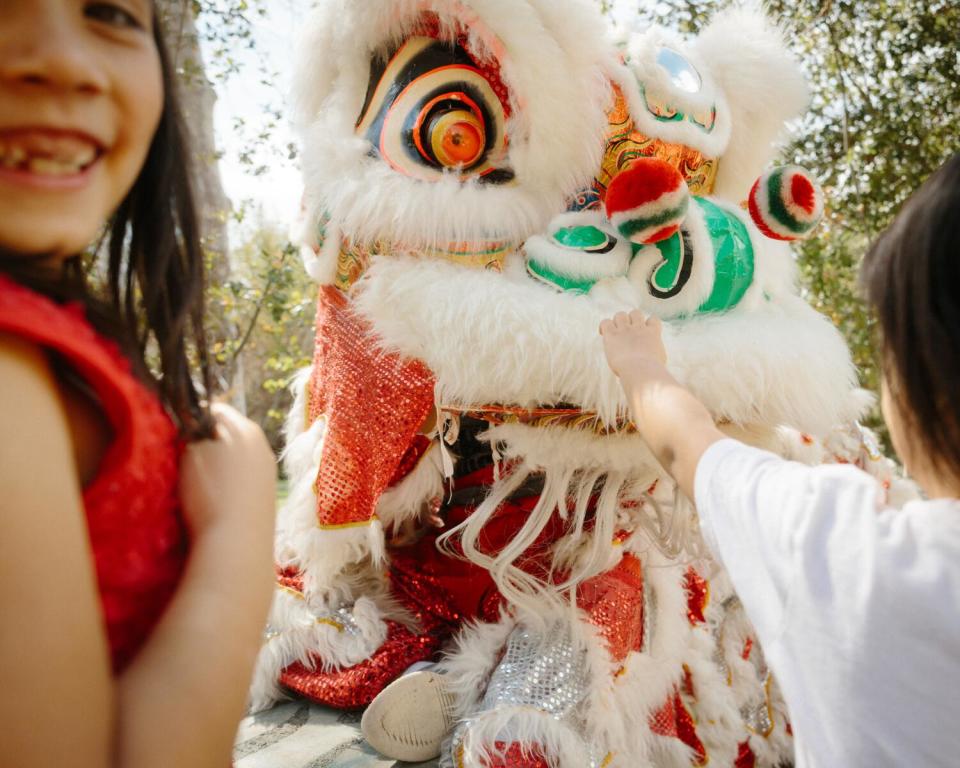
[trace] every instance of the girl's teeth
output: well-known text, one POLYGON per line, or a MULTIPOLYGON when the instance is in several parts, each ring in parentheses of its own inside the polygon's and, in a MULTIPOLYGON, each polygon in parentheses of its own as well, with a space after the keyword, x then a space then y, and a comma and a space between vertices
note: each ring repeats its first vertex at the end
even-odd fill
POLYGON ((73 161, 73 163, 82 168, 83 168, 91 164, 96 159, 97 153, 93 147, 89 147, 81 152, 73 161))
POLYGON ((75 175, 94 163, 97 158, 97 150, 93 147, 85 147, 79 150, 74 157, 31 156, 26 148, 14 145, 0 146, 0 166, 7 168, 24 170, 40 175, 54 176, 75 175))
POLYGON ((39 175, 60 176, 75 174, 79 172, 79 166, 73 163, 67 163, 47 158, 32 158, 29 163, 29 171, 39 175))
POLYGON ((0 152, 0 166, 10 169, 16 169, 25 170, 38 175, 55 176, 76 175, 96 160, 96 149, 85 150, 74 158, 30 157, 26 150, 18 147, 8 147, 5 152, 0 152))

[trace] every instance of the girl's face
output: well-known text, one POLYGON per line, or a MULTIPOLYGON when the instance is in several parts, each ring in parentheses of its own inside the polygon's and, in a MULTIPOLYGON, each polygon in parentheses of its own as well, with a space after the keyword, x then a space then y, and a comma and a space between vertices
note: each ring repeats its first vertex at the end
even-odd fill
POLYGON ((85 249, 132 187, 144 163, 159 122, 164 102, 161 67, 153 36, 153 0, 0 0, 0 248, 60 260, 85 249))

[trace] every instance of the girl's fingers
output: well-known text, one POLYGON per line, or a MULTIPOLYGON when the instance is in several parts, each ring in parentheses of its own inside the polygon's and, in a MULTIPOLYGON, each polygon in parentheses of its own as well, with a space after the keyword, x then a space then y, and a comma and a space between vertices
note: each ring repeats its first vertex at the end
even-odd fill
POLYGON ((599 328, 600 334, 605 336, 615 331, 624 331, 633 328, 642 328, 647 327, 658 331, 662 330, 662 321, 656 315, 648 315, 641 310, 637 309, 629 313, 619 312, 611 318, 602 321, 599 328))

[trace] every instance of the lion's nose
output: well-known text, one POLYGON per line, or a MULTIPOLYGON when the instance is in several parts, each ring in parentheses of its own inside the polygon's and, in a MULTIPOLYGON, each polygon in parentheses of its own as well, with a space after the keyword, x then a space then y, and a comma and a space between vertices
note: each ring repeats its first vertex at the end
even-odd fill
POLYGON ((608 218, 623 236, 638 245, 656 243, 671 237, 679 230, 688 210, 690 194, 686 182, 678 170, 663 160, 651 157, 637 159, 613 179, 608 188, 605 202, 608 218))

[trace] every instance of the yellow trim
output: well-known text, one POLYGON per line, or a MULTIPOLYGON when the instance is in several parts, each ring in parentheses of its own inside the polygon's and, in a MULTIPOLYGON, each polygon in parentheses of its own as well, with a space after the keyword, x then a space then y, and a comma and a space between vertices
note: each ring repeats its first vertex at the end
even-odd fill
POLYGON ((747 730, 756 735, 761 736, 767 740, 776 728, 775 714, 771 702, 771 693, 772 675, 768 673, 764 685, 764 690, 765 698, 764 705, 767 711, 770 727, 764 732, 755 730, 745 723, 747 730))
POLYGON ((379 240, 369 245, 354 244, 348 238, 344 238, 338 257, 335 286, 347 294, 366 271, 374 255, 410 254, 451 262, 467 268, 503 272, 507 257, 517 249, 517 244, 507 241, 453 242, 433 247, 425 247, 414 250, 401 244, 379 240))
POLYGON ((601 764, 600 768, 607 768, 612 762, 614 757, 614 753, 610 751, 606 756, 601 764))
POLYGON ((278 583, 276 586, 281 591, 299 600, 305 599, 303 593, 292 588, 278 583))
POLYGON ((379 517, 375 515, 373 517, 366 521, 338 524, 322 524, 318 523, 317 527, 322 530, 339 530, 364 527, 372 525, 375 522, 379 522, 379 517))
POLYGON ((336 629, 339 633, 343 633, 345 629, 344 625, 340 623, 328 618, 318 617, 316 620, 316 624, 320 624, 330 626, 336 629))

